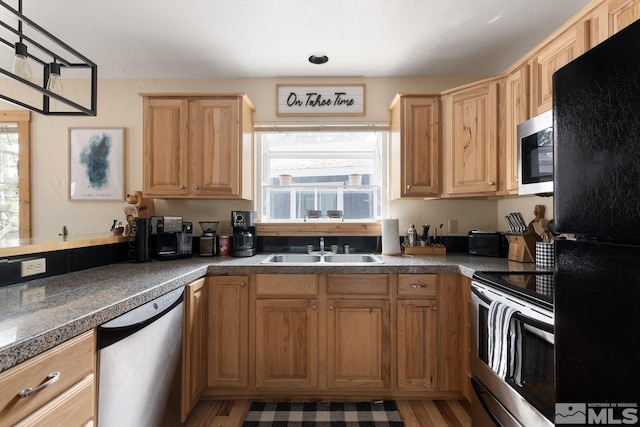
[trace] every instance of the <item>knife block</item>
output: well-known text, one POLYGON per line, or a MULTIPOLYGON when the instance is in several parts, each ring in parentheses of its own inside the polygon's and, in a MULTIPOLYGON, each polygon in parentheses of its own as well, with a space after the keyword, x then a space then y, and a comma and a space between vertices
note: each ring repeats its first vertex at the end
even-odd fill
POLYGON ((513 261, 522 262, 535 262, 535 239, 530 231, 526 231, 521 234, 507 234, 507 238, 509 242, 509 248, 508 259, 513 261))

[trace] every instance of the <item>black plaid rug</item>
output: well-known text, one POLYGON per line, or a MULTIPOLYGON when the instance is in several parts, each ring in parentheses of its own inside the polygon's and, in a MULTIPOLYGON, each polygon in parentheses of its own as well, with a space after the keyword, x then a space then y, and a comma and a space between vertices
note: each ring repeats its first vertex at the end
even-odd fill
POLYGON ((312 402, 308 403, 298 402, 271 403, 259 402, 253 402, 242 427, 362 427, 402 427, 403 423, 400 414, 394 401, 385 401, 383 402, 312 402))

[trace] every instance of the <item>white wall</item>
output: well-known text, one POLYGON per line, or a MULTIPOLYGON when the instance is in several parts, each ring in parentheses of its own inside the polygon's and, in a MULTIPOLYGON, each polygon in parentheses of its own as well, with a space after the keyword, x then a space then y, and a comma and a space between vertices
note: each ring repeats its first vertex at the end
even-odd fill
MULTIPOLYGON (((98 90, 98 117, 48 117, 33 113, 32 118, 32 214, 34 237, 55 237, 66 224, 70 234, 82 234, 108 231, 113 219, 123 220, 123 202, 68 202, 68 129, 72 127, 126 127, 125 193, 142 189, 142 99, 138 93, 177 92, 246 92, 256 107, 255 122, 273 122, 278 120, 275 113, 275 86, 279 83, 366 83, 366 117, 338 118, 334 121, 388 122, 388 105, 397 92, 435 93, 478 79, 482 76, 460 76, 455 77, 385 78, 316 78, 310 79, 288 78, 271 79, 113 80, 100 80, 98 90)), ((425 201, 393 201, 388 208, 388 216, 401 219, 401 228, 406 228, 409 223, 435 225, 443 223, 447 232, 447 219, 458 219, 458 235, 466 235, 470 229, 494 230, 506 228, 503 218, 504 212, 521 211, 529 221, 535 204, 546 204, 549 219, 552 208, 546 198, 540 203, 531 197, 496 201, 469 201, 447 200, 425 201)), ((181 215, 188 221, 225 220, 221 232, 228 232, 230 211, 236 209, 253 209, 253 203, 245 201, 185 200, 156 200, 156 209, 159 213, 181 215)), ((326 118, 286 118, 286 121, 326 121, 326 118)), ((0 110, 16 109, 11 104, 0 102, 0 110)), ((65 90, 74 91, 73 82, 65 82, 65 90)), ((196 233, 201 232, 196 224, 196 233)))

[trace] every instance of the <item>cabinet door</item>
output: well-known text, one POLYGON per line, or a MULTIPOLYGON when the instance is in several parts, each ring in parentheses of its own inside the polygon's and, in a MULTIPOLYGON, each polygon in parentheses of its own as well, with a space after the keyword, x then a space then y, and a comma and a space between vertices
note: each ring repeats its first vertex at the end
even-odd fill
POLYGON ((407 96, 400 99, 391 109, 391 157, 390 161, 391 169, 391 198, 409 198, 414 197, 421 198, 440 195, 440 134, 439 129, 440 123, 439 98, 431 96, 407 96))
POLYGON ((248 387, 248 338, 249 334, 248 321, 249 278, 245 276, 214 276, 209 279, 208 294, 208 377, 207 386, 212 387, 248 387))
POLYGON ((234 198, 240 197, 240 180, 242 175, 240 159, 241 153, 240 125, 239 121, 240 113, 240 100, 236 98, 222 98, 218 99, 200 99, 192 102, 192 144, 191 155, 193 170, 191 185, 192 194, 210 196, 234 198))
POLYGON ((256 388, 316 388, 318 384, 318 301, 314 299, 292 300, 274 300, 266 299, 256 301, 256 388))
POLYGON ((189 154, 189 113, 187 100, 174 98, 162 99, 145 97, 143 103, 143 119, 144 149, 143 154, 144 176, 144 195, 159 196, 179 196, 188 194, 189 154))
POLYGON ((437 332, 436 323, 436 301, 432 299, 417 299, 415 300, 398 300, 397 318, 398 360, 398 389, 436 389, 437 332))
POLYGON ((183 340, 182 389, 181 422, 185 421, 190 411, 198 401, 206 385, 205 333, 206 329, 206 294, 205 279, 203 278, 185 286, 184 305, 183 340))
POLYGON ((329 388, 378 389, 388 389, 390 385, 390 309, 388 300, 357 300, 328 300, 327 331, 327 376, 329 388))
POLYGON ((529 119, 529 65, 525 64, 506 76, 505 85, 505 92, 506 104, 505 119, 506 125, 503 151, 505 159, 505 179, 503 183, 504 191, 508 194, 518 194, 518 150, 517 125, 529 119))
POLYGON ((486 195, 495 194, 497 178, 498 98, 498 81, 490 81, 466 88, 443 96, 444 146, 444 159, 443 174, 445 186, 444 192, 451 195, 481 193, 486 195))
POLYGON ((532 115, 538 115, 552 108, 552 76, 554 72, 582 54, 589 49, 589 23, 586 21, 582 21, 573 26, 557 37, 550 43, 539 51, 533 58, 532 63, 532 95, 533 93, 532 115))
POLYGON ((592 47, 607 39, 640 18, 640 1, 636 0, 610 0, 602 3, 597 9, 587 16, 591 23, 591 32, 590 36, 592 47))

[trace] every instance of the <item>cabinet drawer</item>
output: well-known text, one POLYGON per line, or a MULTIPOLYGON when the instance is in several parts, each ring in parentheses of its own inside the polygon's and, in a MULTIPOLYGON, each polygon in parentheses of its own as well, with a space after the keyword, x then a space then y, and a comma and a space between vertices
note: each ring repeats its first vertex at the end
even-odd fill
POLYGON ((15 427, 37 427, 60 426, 78 427, 83 426, 92 426, 95 415, 95 384, 93 375, 89 375, 80 382, 20 422, 15 425, 15 427))
POLYGON ((437 295, 437 275, 433 274, 398 274, 398 296, 411 297, 432 297, 437 295))
POLYGON ((316 274, 260 274, 256 276, 256 296, 261 297, 303 296, 315 296, 318 292, 318 278, 316 274))
POLYGON ((384 296, 388 296, 389 292, 389 282, 387 274, 329 274, 327 277, 327 295, 358 295, 373 296, 377 295, 384 296))
POLYGON ((0 425, 12 425, 37 409, 88 375, 95 373, 95 340, 93 330, 78 337, 72 339, 1 374, 0 375, 0 425), (27 397, 17 397, 20 391, 29 388, 35 388, 46 382, 48 375, 54 372, 60 372, 59 379, 47 387, 27 397))

